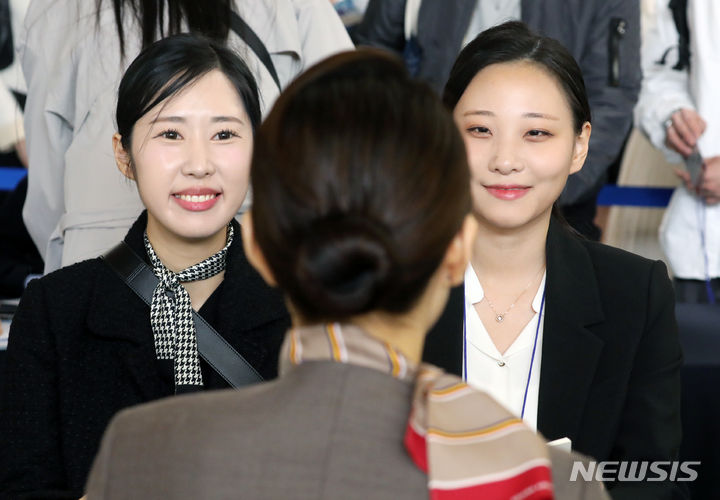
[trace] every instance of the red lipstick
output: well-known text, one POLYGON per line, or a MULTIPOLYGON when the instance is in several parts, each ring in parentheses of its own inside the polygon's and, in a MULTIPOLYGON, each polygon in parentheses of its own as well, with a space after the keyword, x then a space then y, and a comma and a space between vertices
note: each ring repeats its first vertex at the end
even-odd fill
POLYGON ((511 201, 521 198, 529 192, 530 188, 529 186, 515 185, 487 185, 489 186, 484 186, 491 195, 499 199, 511 201))

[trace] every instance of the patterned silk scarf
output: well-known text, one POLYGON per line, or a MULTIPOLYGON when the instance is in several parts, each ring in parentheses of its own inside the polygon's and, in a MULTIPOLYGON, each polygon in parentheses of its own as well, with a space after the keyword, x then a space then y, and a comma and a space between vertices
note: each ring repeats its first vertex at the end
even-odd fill
POLYGON ((227 251, 233 240, 233 226, 228 224, 226 244, 223 249, 206 259, 178 273, 174 273, 166 267, 157 256, 145 232, 144 237, 145 248, 155 275, 159 280, 152 297, 150 319, 154 337, 157 358, 165 360, 170 359, 174 361, 174 371, 175 393, 200 389, 203 383, 199 360, 195 325, 193 320, 190 296, 182 283, 207 279, 225 270, 227 251))
POLYGON ((417 368, 391 345, 375 338, 353 325, 328 324, 323 326, 310 326, 290 330, 283 345, 280 361, 280 375, 304 361, 329 360, 377 369, 404 381, 415 381, 414 397, 404 440, 407 451, 416 465, 428 475, 429 497, 434 500, 499 499, 538 500, 553 499, 553 493, 549 455, 546 443, 528 427, 485 393, 469 386, 461 379, 426 363, 417 368))

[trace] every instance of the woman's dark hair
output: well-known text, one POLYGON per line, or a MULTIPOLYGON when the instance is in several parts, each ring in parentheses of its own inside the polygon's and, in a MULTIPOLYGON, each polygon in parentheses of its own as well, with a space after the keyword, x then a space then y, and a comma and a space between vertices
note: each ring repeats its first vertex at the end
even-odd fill
POLYGON ((371 311, 406 312, 420 297, 471 207, 466 151, 451 116, 428 86, 410 79, 400 60, 377 50, 363 49, 334 56, 309 69, 284 91, 257 133, 251 171, 254 200, 252 218, 257 241, 279 285, 306 320, 334 321, 371 311))
POLYGON ((231 50, 213 41, 195 35, 181 34, 157 41, 142 51, 126 70, 119 87, 116 114, 117 129, 122 138, 123 147, 129 152, 132 133, 135 123, 151 109, 166 99, 173 96, 209 72, 216 69, 222 72, 236 90, 255 130, 260 123, 261 114, 257 87, 251 72, 241 58, 231 50))
POLYGON ((533 33, 523 22, 511 21, 489 29, 481 33, 460 52, 453 66, 447 83, 444 89, 443 100, 448 109, 453 109, 476 74, 486 67, 493 64, 526 61, 536 64, 542 68, 558 82, 563 90, 572 112, 575 132, 579 134, 584 123, 591 121, 591 111, 581 70, 569 51, 556 40, 533 33))
MULTIPOLYGON (((142 48, 148 47, 153 41, 185 31, 201 35, 219 42, 224 42, 228 36, 234 4, 232 0, 111 0, 118 34, 121 55, 125 57, 125 34, 123 22, 128 11, 140 26, 142 33, 142 48)), ((99 21, 103 0, 97 0, 97 20, 99 21)))

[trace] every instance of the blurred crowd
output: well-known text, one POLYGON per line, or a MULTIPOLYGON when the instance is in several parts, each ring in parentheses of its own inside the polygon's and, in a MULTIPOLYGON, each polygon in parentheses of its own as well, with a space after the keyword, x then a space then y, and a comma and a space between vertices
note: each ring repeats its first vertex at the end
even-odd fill
MULTIPOLYGON (((582 66, 594 117, 592 145, 585 169, 572 176, 557 205, 574 229, 594 240, 601 240, 601 227, 607 225, 607 210, 597 208, 597 195, 606 182, 616 183, 624 149, 633 124, 673 163, 686 163, 693 168, 676 170, 685 187, 675 191, 659 232, 661 250, 638 248, 612 238, 622 229, 612 227, 605 240, 652 257, 659 256, 669 263, 683 301, 708 301, 717 290, 720 273, 720 235, 715 228, 720 192, 713 142, 716 99, 709 83, 715 74, 713 52, 715 42, 711 27, 716 7, 687 1, 643 0, 640 4, 642 19, 637 15, 637 2, 598 2, 598 6, 570 9, 561 2, 459 1, 446 5, 439 1, 399 0, 379 1, 339 0, 331 2, 356 44, 383 47, 401 56, 412 73, 441 91, 456 53, 477 33, 505 19, 521 19, 537 31, 562 41, 582 66)), ((48 30, 44 26, 47 10, 36 1, 26 19, 28 0, 2 0, 0 147, 4 166, 29 166, 25 136, 29 131, 32 172, 13 194, 4 193, 3 227, 10 228, 1 249, 0 295, 18 296, 28 276, 42 272, 41 256, 46 272, 102 253, 123 235, 140 208, 135 190, 109 169, 103 174, 98 166, 111 160, 108 143, 100 138, 114 127, 106 110, 112 109, 115 83, 123 63, 107 52, 117 43, 107 36, 105 46, 85 47, 83 27, 72 27, 79 34, 73 37, 51 27, 60 23, 59 19, 48 20, 48 30), (52 62, 72 52, 77 63, 51 64, 35 54, 48 52, 46 46, 56 49, 52 62), (27 92, 25 76, 39 75, 30 86, 30 101, 25 124, 22 117, 27 92), (24 205, 24 224, 17 215, 18 207, 24 205), (28 229, 36 248, 30 245, 24 229, 28 229), (104 60, 99 66, 81 61, 104 60), (93 178, 93 189, 84 187, 93 178)), ((324 37, 316 19, 301 19, 297 29, 312 30, 301 34, 303 65, 318 59, 329 50, 348 48, 350 41, 324 37)), ((277 47, 270 46, 270 57, 280 65, 277 82, 259 68, 264 110, 270 107, 278 90, 297 70, 296 62, 285 68, 277 47)), ((626 165, 652 186, 668 178, 668 166, 643 163, 641 167, 626 165)), ((277 12, 256 14, 259 35, 272 17, 282 25, 283 8, 277 12)), ((282 42, 278 30, 268 45, 282 42)), ((129 39, 128 53, 136 50, 129 39)))

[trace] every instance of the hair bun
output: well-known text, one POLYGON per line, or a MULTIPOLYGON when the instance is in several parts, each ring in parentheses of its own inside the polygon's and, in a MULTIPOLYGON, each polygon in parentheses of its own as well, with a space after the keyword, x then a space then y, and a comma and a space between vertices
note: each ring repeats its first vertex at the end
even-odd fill
POLYGON ((382 301, 382 296, 388 291, 389 279, 394 263, 386 231, 376 223, 361 217, 332 217, 315 221, 307 231, 308 235, 298 249, 295 268, 300 295, 305 303, 303 308, 309 311, 321 310, 324 316, 344 317, 372 310, 382 301))

